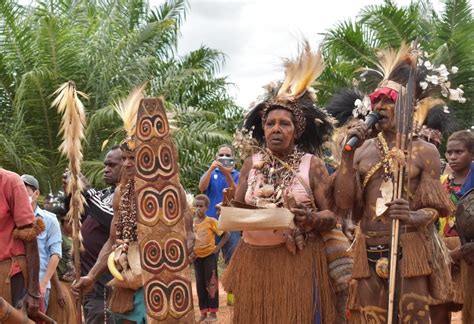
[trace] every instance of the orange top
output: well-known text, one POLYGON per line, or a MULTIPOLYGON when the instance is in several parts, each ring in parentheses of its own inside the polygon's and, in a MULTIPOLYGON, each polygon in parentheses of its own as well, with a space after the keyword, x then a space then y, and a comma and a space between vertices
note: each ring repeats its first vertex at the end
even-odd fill
POLYGON ((195 235, 195 241, 194 252, 197 257, 205 257, 210 255, 214 250, 216 246, 215 243, 215 235, 221 236, 223 232, 218 230, 217 225, 217 221, 213 218, 206 216, 199 224, 196 218, 193 224, 193 228, 195 235))

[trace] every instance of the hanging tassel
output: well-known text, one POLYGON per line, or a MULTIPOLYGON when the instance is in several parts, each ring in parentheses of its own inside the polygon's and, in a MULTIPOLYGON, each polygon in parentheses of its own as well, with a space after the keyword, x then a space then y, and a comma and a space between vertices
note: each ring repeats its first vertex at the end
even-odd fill
POLYGON ((426 208, 431 208, 436 209, 441 217, 445 217, 454 214, 455 206, 442 186, 441 182, 438 180, 429 178, 425 178, 421 180, 421 181, 417 189, 415 196, 411 201, 411 209, 416 210, 426 208))
POLYGON ((420 233, 415 231, 416 232, 411 232, 405 233, 401 235, 402 253, 403 253, 401 265, 401 269, 402 277, 407 278, 430 275, 432 273, 429 261, 428 256, 427 248, 425 244, 425 240, 420 233))
POLYGON ((353 279, 360 279, 369 278, 371 274, 370 275, 370 270, 367 256, 366 235, 360 232, 356 234, 355 242, 353 248, 353 252, 355 263, 354 261, 352 276, 353 279))
POLYGON ((319 286, 319 295, 322 314, 323 323, 334 323, 336 316, 336 300, 334 292, 330 284, 328 266, 326 255, 324 251, 324 243, 320 235, 316 235, 316 242, 317 248, 314 250, 315 252, 314 256, 316 265, 316 273, 319 286))
POLYGON ((123 314, 128 312, 134 309, 134 304, 133 302, 135 291, 127 288, 113 287, 111 294, 110 293, 109 305, 111 312, 123 314))
POLYGON ((347 323, 352 324, 362 324, 362 319, 360 309, 360 305, 358 289, 358 281, 354 279, 349 282, 348 291, 349 297, 348 295, 347 308, 346 315, 347 323))

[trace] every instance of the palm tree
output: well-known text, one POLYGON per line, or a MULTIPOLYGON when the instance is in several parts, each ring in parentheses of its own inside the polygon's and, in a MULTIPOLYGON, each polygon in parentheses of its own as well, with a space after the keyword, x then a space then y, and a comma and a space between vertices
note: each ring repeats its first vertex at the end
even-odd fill
MULTIPOLYGON (((150 8, 145 1, 136 0, 100 1, 74 0, 52 0, 39 2, 33 6, 22 6, 11 0, 0 2, 0 131, 3 136, 8 134, 3 126, 11 122, 11 115, 22 127, 11 128, 19 131, 26 127, 29 136, 16 144, 31 148, 44 159, 36 159, 35 170, 42 180, 53 180, 54 186, 58 187, 64 162, 56 151, 60 141, 57 135, 59 120, 57 113, 50 107, 52 99, 50 95, 64 81, 75 80, 78 90, 89 94, 89 100, 84 102, 89 120, 84 166, 87 174, 92 176, 95 183, 99 183, 103 142, 120 127, 120 122, 111 108, 114 102, 125 96, 135 86, 150 81, 147 96, 164 96, 170 108, 176 112, 176 140, 182 153, 188 153, 186 159, 182 161, 184 179, 191 189, 194 184, 197 188, 199 160, 205 158, 202 153, 223 141, 227 141, 232 127, 229 122, 218 124, 227 131, 219 131, 211 124, 226 114, 239 114, 239 110, 227 94, 227 80, 216 76, 224 61, 223 53, 204 47, 200 48, 180 58, 175 55, 180 27, 184 20, 187 9, 185 0, 169 0, 156 8, 150 8), (208 140, 201 140, 195 135, 205 132, 197 127, 208 127, 208 140), (198 116, 193 121, 188 117, 193 115, 198 116)), ((8 159, 2 155, 0 163, 7 166, 6 161, 18 161, 8 166, 14 170, 28 165, 18 159, 8 159)), ((119 141, 116 136, 109 139, 109 146, 119 141)), ((30 149, 16 149, 17 155, 30 149)))
POLYGON ((470 40, 474 38, 474 23, 471 4, 466 0, 446 0, 444 9, 441 13, 437 13, 429 0, 423 1, 414 1, 406 7, 399 7, 389 0, 381 5, 373 5, 364 7, 360 12, 355 21, 347 20, 339 23, 334 27, 325 32, 324 50, 329 65, 326 73, 321 78, 321 83, 326 85, 321 90, 321 99, 325 103, 338 89, 352 85, 352 79, 358 77, 358 69, 365 66, 374 66, 377 49, 389 47, 397 47, 404 41, 412 41, 417 39, 422 49, 432 55, 430 61, 436 64, 443 63, 449 67, 454 66, 459 67, 459 72, 451 77, 453 84, 464 86, 465 96, 468 102, 464 104, 454 103, 450 104, 459 122, 461 127, 470 127, 473 122, 473 118, 471 106, 474 92, 474 81, 472 77, 474 70, 474 43, 470 40))

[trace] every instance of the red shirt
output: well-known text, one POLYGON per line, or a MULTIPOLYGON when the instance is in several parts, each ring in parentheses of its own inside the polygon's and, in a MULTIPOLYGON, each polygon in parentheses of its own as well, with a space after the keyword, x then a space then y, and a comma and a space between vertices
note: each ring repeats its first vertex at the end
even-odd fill
POLYGON ((16 173, 0 168, 0 262, 14 256, 25 255, 24 243, 20 240, 13 239, 13 230, 17 227, 28 225, 34 223, 35 219, 24 183, 16 173))

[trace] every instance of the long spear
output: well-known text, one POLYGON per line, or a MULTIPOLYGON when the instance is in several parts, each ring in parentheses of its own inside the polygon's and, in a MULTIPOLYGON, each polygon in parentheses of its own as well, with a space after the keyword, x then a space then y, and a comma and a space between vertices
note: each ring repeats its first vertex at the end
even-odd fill
MULTIPOLYGON (((413 124, 414 101, 416 65, 412 65, 410 69, 406 95, 401 86, 395 108, 396 130, 396 137, 395 146, 399 151, 403 151, 406 158, 405 161, 411 162, 411 144, 413 124)), ((397 282, 400 228, 400 220, 395 218, 392 222, 390 260, 388 310, 388 318, 387 323, 398 323, 398 304, 399 300, 397 292, 398 288, 397 282)), ((404 197, 407 199, 404 188, 409 182, 409 174, 405 175, 406 164, 396 163, 396 170, 394 170, 394 199, 398 199, 404 197)), ((411 167, 408 164, 408 169, 411 167)))
MULTIPOLYGON (((62 142, 59 148, 60 152, 68 159, 68 165, 70 172, 70 178, 68 182, 66 190, 71 195, 70 206, 67 216, 73 227, 73 251, 75 270, 75 277, 78 281, 81 275, 80 270, 80 217, 84 211, 84 206, 85 200, 82 194, 83 186, 80 177, 80 166, 83 159, 81 142, 84 138, 85 114, 84 107, 78 97, 79 94, 86 98, 86 95, 77 91, 74 82, 68 81, 59 87, 52 95, 57 95, 52 104, 53 107, 57 107, 58 113, 62 115, 60 130, 62 137, 62 142)), ((77 314, 76 323, 82 323, 81 300, 81 296, 76 301, 77 314)))

